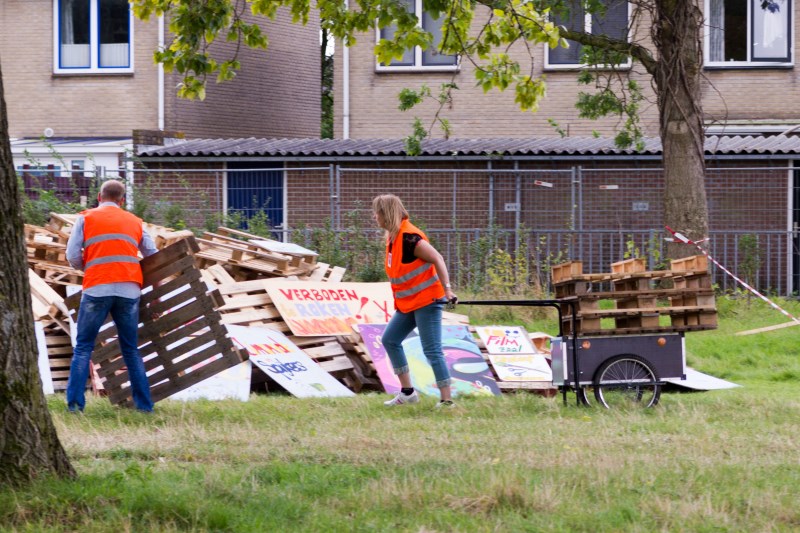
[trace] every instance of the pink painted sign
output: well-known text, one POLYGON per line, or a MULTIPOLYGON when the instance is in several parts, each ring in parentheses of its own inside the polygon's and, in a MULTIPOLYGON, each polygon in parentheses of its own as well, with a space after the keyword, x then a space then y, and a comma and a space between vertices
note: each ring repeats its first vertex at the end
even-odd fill
MULTIPOLYGON (((442 325, 442 343, 446 362, 451 374, 453 396, 472 394, 485 395, 499 395, 500 391, 485 360, 466 326, 456 325, 442 325)), ((382 324, 358 324, 358 329, 386 392, 394 394, 400 390, 400 385, 381 341, 381 337, 386 326, 382 324)), ((415 329, 403 343, 404 350, 411 370, 412 383, 417 390, 426 395, 438 396, 439 392, 433 372, 423 352, 419 337, 415 329)))

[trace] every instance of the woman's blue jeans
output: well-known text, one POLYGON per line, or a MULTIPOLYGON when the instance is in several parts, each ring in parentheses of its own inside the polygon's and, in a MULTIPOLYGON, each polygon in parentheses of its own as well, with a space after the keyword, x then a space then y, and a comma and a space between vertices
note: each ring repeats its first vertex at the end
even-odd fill
POLYGON ((76 343, 74 350, 67 387, 67 401, 69 411, 83 410, 85 405, 85 388, 89 373, 91 356, 98 332, 110 313, 117 328, 119 344, 128 373, 133 402, 138 410, 149 412, 153 410, 149 385, 144 365, 138 349, 137 334, 139 318, 139 300, 114 296, 96 297, 83 294, 78 315, 76 343))
POLYGON ((417 327, 423 351, 432 368, 439 388, 450 386, 451 382, 451 377, 444 358, 441 337, 442 330, 441 325, 444 302, 436 302, 406 314, 397 310, 390 320, 382 336, 382 343, 391 361, 395 374, 404 374, 410 371, 407 359, 402 344, 406 337, 417 327))

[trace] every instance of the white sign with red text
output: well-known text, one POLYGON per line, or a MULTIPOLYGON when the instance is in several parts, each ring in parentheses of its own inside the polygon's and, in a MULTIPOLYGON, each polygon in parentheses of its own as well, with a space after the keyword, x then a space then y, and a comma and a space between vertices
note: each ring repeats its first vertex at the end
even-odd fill
POLYGON ((273 303, 294 335, 303 336, 349 335, 353 333, 352 324, 387 323, 394 311, 394 302, 390 284, 386 282, 378 283, 342 283, 295 281, 279 279, 270 279, 263 282, 273 303))

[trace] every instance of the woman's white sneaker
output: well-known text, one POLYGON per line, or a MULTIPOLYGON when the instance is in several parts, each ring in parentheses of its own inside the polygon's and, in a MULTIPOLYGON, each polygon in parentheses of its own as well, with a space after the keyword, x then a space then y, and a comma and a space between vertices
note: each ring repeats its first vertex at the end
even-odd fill
POLYGON ((421 400, 418 393, 415 389, 411 394, 407 395, 401 391, 392 399, 384 402, 384 405, 389 407, 401 405, 406 404, 412 404, 417 403, 421 400))

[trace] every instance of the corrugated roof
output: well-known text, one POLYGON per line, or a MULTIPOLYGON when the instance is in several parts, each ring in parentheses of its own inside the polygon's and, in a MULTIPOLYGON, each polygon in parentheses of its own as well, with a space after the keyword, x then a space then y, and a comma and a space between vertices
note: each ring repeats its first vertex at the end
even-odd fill
MULTIPOLYGON (((347 157, 406 156, 405 145, 403 139, 271 139, 244 138, 240 139, 197 139, 177 142, 161 147, 149 147, 138 154, 144 157, 243 157, 249 156, 278 157, 347 157)), ((423 142, 421 156, 476 156, 499 155, 507 156, 632 155, 660 155, 661 143, 659 138, 646 138, 643 152, 637 152, 634 148, 618 149, 611 138, 593 138, 567 137, 563 138, 497 138, 475 139, 428 139, 423 142)), ((759 154, 800 154, 800 135, 778 136, 708 136, 705 142, 705 153, 712 155, 759 154)))

